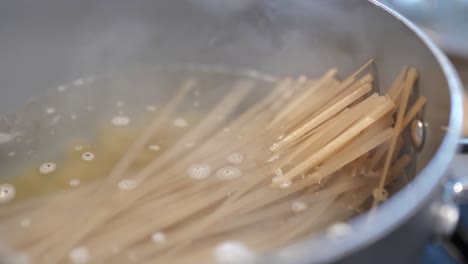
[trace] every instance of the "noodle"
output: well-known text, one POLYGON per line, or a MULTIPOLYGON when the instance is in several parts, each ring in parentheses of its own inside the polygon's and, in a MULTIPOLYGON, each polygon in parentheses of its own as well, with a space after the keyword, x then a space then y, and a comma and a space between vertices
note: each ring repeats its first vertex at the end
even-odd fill
MULTIPOLYGON (((52 191, 33 199, 27 197, 11 203, 0 204, 0 231, 5 242, 16 251, 25 253, 36 263, 206 263, 220 260, 227 248, 234 247, 248 259, 250 252, 263 253, 302 239, 336 222, 345 221, 367 208, 371 198, 373 209, 386 199, 386 187, 403 177, 413 158, 402 151, 405 141, 402 132, 422 110, 426 102, 425 97, 411 98, 417 74, 414 68, 403 67, 385 96, 372 91, 373 76, 366 72, 371 60, 342 82, 336 79, 337 69, 332 69, 315 81, 304 76, 280 80, 258 100, 252 103, 258 84, 251 80, 237 79, 220 100, 207 108, 205 116, 170 124, 205 80, 193 78, 183 82, 178 90, 143 128, 131 133, 123 129, 122 135, 131 139, 117 148, 114 137, 106 135, 110 130, 104 130, 96 145, 109 147, 118 158, 109 158, 108 176, 95 179, 66 191, 52 191), (147 147, 165 135, 175 135, 172 141, 163 146, 147 147)), ((93 170, 94 160, 107 150, 91 152, 84 148, 93 157, 84 161, 93 170)), ((74 173, 72 167, 50 173, 74 173)), ((71 155, 69 165, 75 164, 77 155, 71 155)), ((15 186, 15 176, 4 179, 15 186)), ((101 175, 107 169, 95 169, 101 175)))

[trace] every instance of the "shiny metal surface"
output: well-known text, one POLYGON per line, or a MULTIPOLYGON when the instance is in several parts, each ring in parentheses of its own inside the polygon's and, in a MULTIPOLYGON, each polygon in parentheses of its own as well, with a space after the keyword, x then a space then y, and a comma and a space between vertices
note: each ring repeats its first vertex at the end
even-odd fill
POLYGON ((410 126, 410 136, 413 146, 419 151, 422 147, 424 142, 425 134, 425 129, 424 124, 421 120, 417 119, 416 119, 414 120, 413 120, 410 126))
POLYGON ((166 64, 193 64, 220 65, 236 69, 250 68, 278 76, 305 74, 314 76, 322 74, 329 68, 339 66, 341 76, 347 75, 370 58, 375 60, 374 72, 378 78, 376 82, 377 88, 384 91, 404 64, 419 68, 420 76, 418 91, 429 99, 423 118, 428 123, 424 147, 417 157, 413 173, 418 175, 413 182, 384 204, 369 217, 364 215, 351 221, 352 235, 336 241, 324 234, 265 256, 265 263, 320 263, 334 261, 353 263, 379 259, 381 263, 394 263, 401 260, 406 254, 418 254, 417 250, 432 234, 436 217, 428 208, 435 201, 441 198, 441 184, 449 164, 456 150, 462 122, 461 84, 450 62, 425 34, 406 19, 374 1, 350 0, 294 0, 246 1, 246 7, 238 6, 228 11, 219 6, 213 9, 204 7, 197 1, 104 0, 90 1, 50 0, 36 1, 19 0, 0 3, 0 105, 0 112, 13 111, 32 96, 40 94, 47 88, 56 86, 78 77, 128 69, 143 65, 166 64), (410 236, 398 247, 392 247, 388 244, 402 239, 401 235, 410 236), (381 259, 383 253, 394 257, 381 259), (449 127, 447 132, 440 127, 449 127))

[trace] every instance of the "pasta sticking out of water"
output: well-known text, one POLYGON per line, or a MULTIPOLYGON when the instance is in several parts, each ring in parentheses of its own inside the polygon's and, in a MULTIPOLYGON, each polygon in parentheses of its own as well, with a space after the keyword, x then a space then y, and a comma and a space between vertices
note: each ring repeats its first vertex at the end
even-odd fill
MULTIPOLYGON (((412 159, 403 147, 405 143, 404 130, 421 111, 425 103, 425 97, 417 97, 413 89, 417 76, 416 69, 404 67, 386 94, 380 94, 373 89, 374 78, 367 70, 372 60, 342 82, 336 78, 337 70, 332 69, 316 80, 303 76, 296 78, 288 77, 273 83, 238 76, 222 84, 226 91, 209 105, 202 98, 215 97, 213 91, 204 93, 202 88, 211 81, 191 73, 165 103, 146 102, 140 105, 145 125, 138 126, 138 117, 114 113, 104 121, 94 142, 70 142, 68 154, 51 162, 35 164, 24 173, 0 179, 0 231, 2 241, 14 252, 25 255, 35 263, 254 263, 261 255, 325 230, 335 239, 352 234, 352 227, 345 221, 391 198, 396 184, 403 176, 412 159), (196 109, 192 100, 196 97, 196 109)), ((109 107, 130 109, 129 99, 123 98, 109 107)), ((85 82, 73 85, 100 85, 99 77, 91 83, 85 82)), ((62 94, 70 92, 71 88, 56 90, 62 94)))

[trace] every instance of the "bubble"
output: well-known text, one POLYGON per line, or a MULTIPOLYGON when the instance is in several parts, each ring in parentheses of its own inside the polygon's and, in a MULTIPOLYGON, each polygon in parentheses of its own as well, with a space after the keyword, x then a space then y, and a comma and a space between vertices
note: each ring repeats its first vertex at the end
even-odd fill
POLYGON ((291 210, 296 213, 298 213, 306 210, 308 206, 307 205, 307 204, 301 201, 295 201, 293 202, 292 202, 291 206, 291 210))
POLYGON ((225 241, 215 247, 214 254, 217 263, 224 264, 231 264, 240 263, 247 264, 255 262, 255 255, 244 243, 237 241, 225 241))
POLYGON ((73 83, 74 86, 82 86, 85 82, 85 80, 80 78, 80 79, 75 80, 73 83))
POLYGON ((288 181, 283 183, 281 184, 280 184, 279 188, 284 189, 285 189, 289 188, 292 184, 292 182, 290 181, 288 181))
POLYGON ((91 152, 84 152, 81 157, 83 160, 87 161, 91 161, 95 159, 95 154, 91 152))
POLYGON ((73 187, 78 186, 80 184, 80 180, 78 179, 72 179, 69 181, 69 185, 73 187))
POLYGON ((327 232, 327 236, 331 239, 336 241, 344 239, 345 237, 349 235, 353 232, 352 227, 348 224, 339 222, 332 225, 332 226, 328 228, 327 232))
POLYGON ((23 219, 22 219, 20 223, 20 226, 24 228, 28 228, 31 224, 31 220, 27 218, 23 219))
POLYGON ((82 150, 83 148, 83 146, 82 145, 78 145, 73 148, 76 150, 82 150))
POLYGON ((166 242, 166 236, 164 232, 156 232, 151 235, 151 240, 156 243, 161 244, 166 242))
MULTIPOLYGON (((283 179, 282 175, 283 177, 284 174, 281 168, 279 169, 278 169, 274 172, 274 176, 272 178, 272 183, 276 184, 281 183, 282 183, 284 179, 283 179)), ((285 188, 289 187, 290 186, 286 186, 285 188)))
POLYGON ((75 114, 71 114, 70 117, 72 120, 76 120, 77 119, 77 115, 75 114))
POLYGON ((90 257, 89 250, 85 247, 76 247, 70 251, 68 256, 71 262, 75 264, 81 264, 86 263, 88 262, 90 257))
POLYGON ((16 154, 16 152, 9 152, 7 155, 10 157, 14 157, 16 154))
POLYGON ((45 109, 45 113, 48 114, 52 114, 56 112, 56 109, 52 107, 49 107, 45 109))
POLYGON ((181 118, 176 118, 173 122, 174 126, 179 127, 186 127, 188 126, 188 122, 185 119, 181 118))
POLYGON ((279 144, 275 142, 275 144, 274 142, 270 148, 270 151, 274 151, 279 145, 279 144))
POLYGON ((242 175, 241 171, 237 168, 232 166, 227 166, 217 170, 216 175, 217 178, 221 180, 233 180, 237 178, 242 175))
POLYGON ((57 88, 58 93, 59 92, 63 92, 67 90, 67 87, 63 85, 59 86, 57 88))
POLYGON ((0 204, 8 203, 9 202, 14 199, 16 192, 16 190, 14 186, 10 184, 6 183, 4 184, 0 184, 0 204))
POLYGON ((224 133, 225 131, 226 133, 231 131, 232 130, 228 127, 224 127, 223 129, 224 133))
POLYGON ((194 107, 199 107, 200 103, 199 101, 194 101, 193 104, 194 107))
POLYGON ((157 145, 151 145, 147 148, 152 151, 159 151, 160 149, 161 148, 157 145))
POLYGON ((240 153, 234 153, 230 154, 227 158, 227 161, 233 164, 237 164, 242 163, 242 162, 244 159, 244 155, 240 153))
POLYGON ((123 191, 127 191, 132 190, 137 187, 137 185, 136 181, 129 179, 124 179, 118 182, 118 188, 123 191))
POLYGON ((378 199, 380 201, 385 201, 387 200, 389 195, 388 191, 387 191, 384 187, 381 191, 380 197, 378 196, 379 188, 375 188, 374 190, 373 188, 372 194, 374 199, 378 199))
POLYGON ((205 164, 194 164, 188 168, 187 172, 190 177, 197 180, 201 180, 207 178, 211 173, 211 168, 209 165, 205 164))
POLYGON ((120 108, 124 106, 125 106, 125 102, 120 100, 119 100, 116 102, 116 106, 120 108))
POLYGON ((121 116, 116 116, 112 118, 112 123, 117 126, 125 126, 129 124, 130 122, 130 121, 129 117, 120 115, 121 116))
POLYGON ((157 107, 153 105, 146 105, 146 111, 151 112, 153 112, 157 110, 157 107))
MULTIPOLYGON (((13 140, 16 136, 14 134, 4 133, 0 132, 0 144, 9 142, 13 140)), ((18 139, 17 140, 18 142, 18 139)))
POLYGON ((39 169, 40 173, 44 174, 48 174, 54 172, 56 168, 56 164, 52 162, 46 162, 41 165, 39 169))
POLYGON ((87 108, 88 111, 90 112, 94 110, 94 107, 90 105, 88 105, 87 108))
POLYGON ((281 168, 280 168, 276 170, 275 171, 275 176, 283 176, 284 174, 281 168))

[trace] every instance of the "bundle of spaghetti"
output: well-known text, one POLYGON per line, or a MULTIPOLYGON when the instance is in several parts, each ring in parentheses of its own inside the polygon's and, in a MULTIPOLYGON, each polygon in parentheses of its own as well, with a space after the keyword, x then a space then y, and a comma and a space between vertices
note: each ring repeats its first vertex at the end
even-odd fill
POLYGON ((278 83, 266 96, 247 109, 239 109, 256 85, 251 81, 239 81, 211 111, 158 157, 141 168, 133 166, 142 151, 176 113, 178 107, 197 83, 193 80, 187 81, 129 148, 107 177, 71 191, 50 194, 35 202, 27 201, 5 208, 7 217, 1 220, 0 230, 15 249, 26 252, 39 263, 63 263, 74 248, 85 247, 91 252, 92 262, 125 263, 131 260, 141 263, 182 263, 209 262, 217 245, 226 240, 242 241, 247 247, 263 253, 302 239, 337 221, 344 221, 360 213, 372 199, 375 206, 386 199, 388 194, 385 188, 399 178, 411 162, 411 157, 401 152, 406 139, 401 133, 423 108, 426 99, 411 97, 416 77, 416 69, 404 67, 385 96, 372 91, 373 76, 365 73, 372 60, 341 82, 335 77, 337 70, 333 69, 317 80, 310 80, 303 76, 296 79, 286 78, 278 83), (35 221, 26 232, 17 232, 7 228, 27 216, 35 221), (123 182, 135 184, 131 189, 124 191, 116 187, 123 182), (196 147, 186 149, 188 143, 195 143, 196 147))

